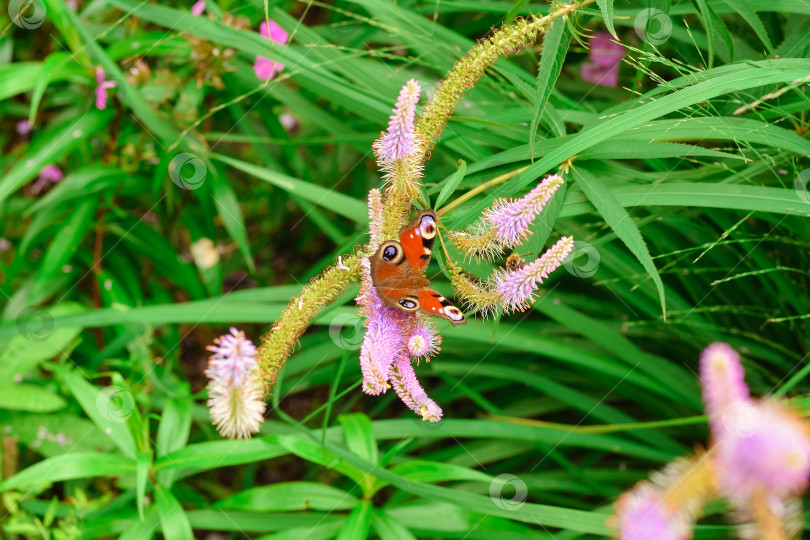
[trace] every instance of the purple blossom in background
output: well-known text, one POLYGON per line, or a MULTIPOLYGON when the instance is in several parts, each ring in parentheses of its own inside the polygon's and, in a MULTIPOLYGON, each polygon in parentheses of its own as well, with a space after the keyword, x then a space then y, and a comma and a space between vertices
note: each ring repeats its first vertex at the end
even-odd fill
POLYGON ((22 137, 26 137, 31 132, 32 128, 30 122, 26 119, 18 121, 15 125, 15 131, 22 137))
POLYGON ((770 503, 783 500, 804 490, 810 478, 810 434, 804 421, 784 404, 775 400, 764 401, 751 399, 744 381, 744 371, 737 354, 728 344, 714 343, 705 350, 701 359, 701 382, 714 444, 713 460, 715 464, 717 480, 721 491, 738 504, 751 504, 756 499, 764 499, 770 503))
POLYGON ((513 248, 521 243, 531 233, 527 230, 536 217, 540 213, 556 191, 564 182, 561 176, 555 174, 545 178, 532 190, 522 198, 515 200, 500 199, 494 206, 486 211, 484 215, 484 220, 490 223, 497 236, 497 243, 505 247, 513 248))
POLYGON ((495 287, 502 299, 504 310, 508 312, 525 310, 529 305, 529 301, 534 302, 533 294, 538 288, 538 283, 542 283, 549 274, 560 266, 565 258, 570 254, 574 246, 573 237, 562 237, 556 244, 544 252, 541 257, 517 270, 511 271, 503 270, 495 276, 495 287))
POLYGON ((622 45, 615 42, 613 37, 608 32, 597 32, 590 41, 589 61, 584 63, 581 68, 581 75, 584 80, 594 84, 613 87, 618 86, 618 76, 620 63, 626 52, 622 45))
POLYGON ((101 110, 106 109, 108 101, 108 90, 117 86, 115 81, 109 81, 105 80, 105 73, 101 66, 97 66, 96 75, 97 86, 95 90, 96 101, 95 103, 97 108, 101 110))
POLYGON ((425 420, 432 422, 438 422, 442 417, 443 411, 434 401, 429 398, 419 383, 417 379, 410 360, 406 354, 397 358, 392 366, 390 379, 391 383, 401 400, 412 410, 419 415, 425 420))
POLYGON ((195 3, 194 3, 191 9, 191 13, 196 16, 202 15, 205 10, 206 6, 206 0, 199 0, 195 3))
POLYGON ((255 354, 257 349, 252 342, 246 338, 244 332, 239 331, 235 328, 230 328, 230 333, 215 339, 213 345, 209 345, 206 349, 214 353, 211 357, 207 375, 211 379, 229 386, 241 387, 247 378, 247 374, 256 366, 255 354))
POLYGON ((57 183, 63 179, 63 173, 60 168, 55 165, 51 164, 41 169, 37 180, 31 188, 31 193, 35 195, 39 194, 44 188, 50 184, 57 183))
POLYGON ((402 88, 389 122, 388 130, 374 144, 374 149, 379 159, 383 163, 400 160, 414 153, 417 149, 416 138, 414 130, 415 109, 421 92, 421 88, 415 79, 410 79, 402 88))
POLYGON ((648 483, 643 483, 621 497, 617 504, 616 516, 618 520, 619 540, 685 540, 691 537, 691 531, 687 521, 681 517, 679 512, 672 512, 665 503, 663 499, 661 490, 648 483))
MULTIPOLYGON (((254 65, 254 70, 258 78, 262 80, 268 80, 272 78, 279 72, 284 69, 284 65, 262 56, 257 56, 254 65)), ((282 45, 287 44, 289 37, 288 33, 280 26, 272 20, 262 21, 260 28, 260 34, 265 38, 282 45)))

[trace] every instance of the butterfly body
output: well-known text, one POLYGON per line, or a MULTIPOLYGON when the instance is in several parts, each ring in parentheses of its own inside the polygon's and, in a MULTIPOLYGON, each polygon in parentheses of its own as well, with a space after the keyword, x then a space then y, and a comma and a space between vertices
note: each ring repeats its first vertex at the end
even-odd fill
POLYGON ((466 319, 461 311, 451 302, 430 287, 430 281, 424 275, 430 260, 437 231, 437 222, 435 214, 432 210, 423 210, 408 224, 399 231, 399 241, 384 241, 370 260, 372 282, 380 298, 387 306, 406 312, 421 311, 429 315, 445 318, 454 325, 466 323, 466 319))

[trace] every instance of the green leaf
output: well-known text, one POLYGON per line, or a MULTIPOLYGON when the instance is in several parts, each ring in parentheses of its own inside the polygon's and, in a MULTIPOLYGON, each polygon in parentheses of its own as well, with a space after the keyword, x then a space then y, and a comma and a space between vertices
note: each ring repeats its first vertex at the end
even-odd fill
POLYGON ((131 523, 120 536, 118 540, 151 540, 160 521, 160 514, 157 505, 153 505, 147 512, 144 519, 134 519, 131 523))
POLYGON ((104 453, 80 452, 52 457, 39 462, 19 472, 10 478, 0 483, 0 491, 6 491, 12 489, 29 488, 64 480, 113 475, 121 475, 134 474, 136 470, 136 465, 134 460, 119 455, 104 453))
POLYGON ((338 415, 338 419, 343 428, 344 438, 349 449, 364 459, 376 464, 379 460, 379 454, 370 419, 364 413, 353 413, 349 414, 338 415))
POLYGON ((194 536, 192 530, 188 517, 180 504, 168 488, 158 485, 155 488, 156 501, 160 514, 160 523, 163 534, 166 540, 194 540, 194 536))
POLYGON ((383 511, 376 508, 372 510, 372 525, 379 536, 381 540, 417 540, 415 536, 400 522, 396 519, 383 511))
POLYGON ((723 2, 741 16, 744 21, 748 23, 765 46, 769 53, 773 53, 774 48, 766 29, 763 24, 759 16, 750 4, 748 0, 723 0, 723 2))
POLYGON ((453 194, 464 177, 466 172, 467 166, 466 162, 463 160, 459 160, 459 166, 456 171, 444 185, 441 190, 433 206, 435 208, 440 209, 445 201, 453 194))
POLYGON ((3 384, 0 388, 0 408, 15 410, 37 412, 47 412, 56 411, 62 409, 66 406, 66 402, 62 397, 51 392, 41 387, 29 384, 16 384, 12 382, 3 384))
POLYGON ((652 278, 658 290, 663 317, 666 321, 666 298, 663 283, 637 226, 624 208, 616 199, 610 190, 596 177, 580 167, 572 168, 572 175, 587 198, 594 206, 605 221, 636 257, 652 278))
POLYGON ((365 474, 352 465, 339 458, 333 453, 311 441, 297 437, 296 436, 276 436, 270 437, 270 440, 275 442, 286 449, 290 452, 302 458, 335 470, 347 476, 353 480, 359 485, 363 485, 365 474))
POLYGON ((614 38, 618 39, 614 26, 613 21, 614 14, 613 13, 613 0, 597 0, 597 3, 602 13, 603 18, 605 25, 607 29, 614 37, 614 38))
POLYGON ((349 493, 331 486, 315 482, 283 482, 265 486, 252 488, 226 498, 214 504, 215 508, 261 512, 279 512, 313 510, 330 511, 352 509, 357 505, 358 499, 349 493))
POLYGON ((492 481, 492 476, 483 472, 450 463, 444 463, 414 459, 408 461, 395 466, 389 470, 405 478, 415 481, 426 483, 434 483, 448 481, 475 481, 488 483, 492 481))
POLYGON ((68 388, 90 418, 102 432, 108 433, 111 439, 125 456, 132 459, 136 458, 135 443, 132 433, 127 424, 127 420, 130 416, 135 405, 134 399, 130 393, 124 389, 117 386, 111 386, 104 388, 97 387, 87 382, 83 377, 63 366, 54 366, 53 370, 68 388))
POLYGON ((181 469, 179 476, 184 477, 206 470, 272 459, 289 453, 286 449, 272 441, 267 437, 257 437, 249 440, 217 441, 201 442, 182 448, 156 460, 153 468, 157 471, 181 469))
POLYGON ((38 296, 47 285, 61 272, 64 265, 68 263, 75 252, 79 249, 82 239, 93 222, 99 200, 90 198, 80 203, 71 213, 65 223, 61 226, 48 247, 39 268, 33 288, 33 295, 38 296))
MULTIPOLYGON (((553 23, 551 28, 544 37, 540 63, 538 70, 535 96, 532 113, 532 119, 529 134, 529 145, 530 153, 533 154, 537 129, 552 90, 561 72, 562 68, 572 36, 567 22, 562 19, 557 19, 553 23)), ((608 3, 612 13, 612 0, 601 0, 598 4, 608 3)), ((615 36, 615 32, 612 28, 612 15, 609 28, 615 36)))
POLYGON ((369 532, 371 519, 371 511, 372 505, 370 500, 365 500, 351 512, 348 517, 346 523, 338 535, 336 540, 362 540, 367 538, 369 532))
POLYGON ((367 220, 367 207, 365 203, 334 190, 300 180, 275 171, 265 169, 259 166, 216 153, 210 153, 211 158, 218 160, 259 179, 267 182, 281 189, 318 205, 357 222, 365 224, 367 220))

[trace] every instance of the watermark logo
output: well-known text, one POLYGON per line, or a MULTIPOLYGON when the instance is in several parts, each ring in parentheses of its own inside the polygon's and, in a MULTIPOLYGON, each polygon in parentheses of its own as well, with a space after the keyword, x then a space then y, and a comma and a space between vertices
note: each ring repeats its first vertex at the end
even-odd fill
POLYGON ((589 278, 595 274, 600 264, 600 255, 597 249, 589 243, 581 241, 575 241, 574 249, 563 262, 563 265, 570 274, 582 278, 589 278))
POLYGON ((723 424, 727 430, 736 436, 742 438, 748 438, 756 434, 759 430, 761 423, 760 412, 753 404, 745 401, 735 401, 729 405, 724 409, 721 417, 723 424))
POLYGON ((810 183, 810 167, 800 172, 797 176, 794 182, 794 189, 797 195, 801 201, 806 202, 810 202, 810 195, 808 195, 808 183, 810 183))
POLYGON ((98 412, 106 419, 111 422, 120 423, 126 422, 133 412, 135 407, 135 401, 131 393, 120 387, 116 386, 109 386, 102 389, 97 396, 96 403, 98 412))
POLYGON ((489 492, 492 499, 496 506, 504 510, 513 511, 519 510, 524 504, 527 498, 528 490, 525 482, 515 475, 511 474, 500 474, 491 481, 489 492))
POLYGON ((29 341, 36 342, 42 342, 48 339, 52 333, 54 324, 53 318, 47 310, 37 310, 30 308, 26 308, 20 312, 18 316, 17 327, 19 334, 29 341))
POLYGON ((46 9, 44 5, 37 0, 10 0, 8 6, 8 14, 14 24, 21 28, 28 29, 34 29, 38 28, 43 24, 46 17, 46 9))
POLYGON ((168 169, 169 174, 173 182, 182 189, 195 190, 202 186, 207 175, 207 168, 204 161, 200 158, 192 154, 186 153, 180 153, 173 158, 170 163, 168 169))
POLYGON ((653 8, 648 8, 641 11, 634 19, 634 27, 637 34, 640 39, 653 45, 660 45, 666 42, 671 35, 673 26, 671 18, 667 14, 660 10, 653 8))
POLYGON ((363 319, 355 314, 343 313, 335 316, 330 323, 329 332, 332 341, 339 347, 346 350, 356 350, 360 348, 364 339, 365 329, 365 325, 363 319))

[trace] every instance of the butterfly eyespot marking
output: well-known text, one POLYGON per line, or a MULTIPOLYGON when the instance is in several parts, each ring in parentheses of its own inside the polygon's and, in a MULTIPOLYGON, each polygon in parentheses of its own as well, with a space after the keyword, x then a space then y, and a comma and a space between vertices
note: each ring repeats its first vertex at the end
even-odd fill
POLYGON ((418 300, 414 297, 406 297, 399 300, 398 303, 404 310, 409 311, 415 311, 419 308, 419 304, 418 300))
POLYGON ((395 265, 400 264, 405 257, 403 249, 398 242, 393 241, 389 241, 382 244, 379 249, 377 256, 385 261, 395 265))
POLYGON ((423 216, 420 222, 419 229, 421 236, 426 239, 433 239, 436 235, 435 217, 427 215, 423 216))

